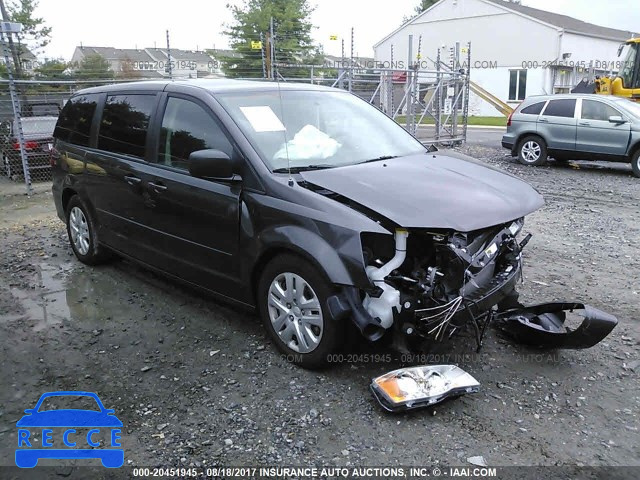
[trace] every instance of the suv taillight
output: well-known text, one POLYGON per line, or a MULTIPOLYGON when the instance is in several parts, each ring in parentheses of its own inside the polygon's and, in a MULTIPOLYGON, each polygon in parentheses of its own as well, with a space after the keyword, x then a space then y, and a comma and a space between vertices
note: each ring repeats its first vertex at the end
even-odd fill
POLYGON ((511 123, 512 117, 515 112, 515 110, 513 110, 509 115, 507 121, 507 126, 511 126, 511 123))

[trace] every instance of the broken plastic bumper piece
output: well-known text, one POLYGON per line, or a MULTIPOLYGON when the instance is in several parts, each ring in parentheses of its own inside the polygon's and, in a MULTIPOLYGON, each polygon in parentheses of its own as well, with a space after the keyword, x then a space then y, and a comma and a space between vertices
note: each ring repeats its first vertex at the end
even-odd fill
POLYGON ((562 302, 560 303, 549 303, 514 309, 499 313, 494 317, 498 322, 503 330, 520 342, 528 345, 552 348, 580 349, 592 347, 606 337, 618 323, 616 317, 591 306, 574 302, 562 302), (567 314, 573 312, 583 317, 583 322, 573 331, 565 325, 567 314))
POLYGON ((386 410, 393 412, 409 410, 433 405, 449 397, 461 395, 467 393, 476 393, 479 389, 480 385, 474 377, 457 366, 453 365, 430 365, 405 368, 393 371, 373 379, 370 387, 375 397, 386 410))

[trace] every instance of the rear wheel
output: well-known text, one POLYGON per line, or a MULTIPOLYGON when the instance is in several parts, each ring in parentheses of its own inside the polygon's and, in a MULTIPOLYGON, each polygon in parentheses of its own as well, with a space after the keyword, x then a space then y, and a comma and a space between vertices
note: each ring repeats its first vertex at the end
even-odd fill
POLYGON ((640 149, 638 149, 632 157, 632 159, 631 164, 633 172, 635 176, 640 178, 640 149))
POLYGON ((67 231, 71 246, 77 258, 85 264, 94 265, 102 263, 112 258, 112 253, 99 243, 97 229, 97 225, 90 211, 78 195, 74 195, 69 201, 66 210, 66 215, 67 231))
POLYGON ((547 148, 545 142, 540 137, 533 135, 528 135, 519 142, 518 151, 518 161, 522 164, 536 166, 543 165, 547 159, 547 148))
POLYGON ((343 324, 331 318, 326 303, 332 292, 331 285, 314 267, 304 260, 294 255, 283 255, 275 258, 265 267, 260 279, 258 289, 258 307, 264 325, 279 350, 287 355, 287 359, 305 368, 316 368, 328 363, 328 355, 335 351, 343 338, 342 331, 343 324))

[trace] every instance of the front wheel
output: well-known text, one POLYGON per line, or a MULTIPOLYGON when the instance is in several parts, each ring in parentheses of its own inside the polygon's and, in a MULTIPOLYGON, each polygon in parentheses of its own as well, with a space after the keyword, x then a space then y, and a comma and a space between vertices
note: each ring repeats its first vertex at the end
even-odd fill
POLYGON ((631 164, 633 172, 635 176, 640 178, 640 149, 638 149, 635 153, 632 158, 631 164))
POLYGON ((315 368, 325 365, 328 361, 328 356, 337 349, 342 339, 342 324, 330 317, 326 302, 332 291, 331 285, 314 267, 304 260, 294 255, 284 255, 274 258, 265 268, 260 279, 257 298, 260 315, 265 327, 279 350, 285 354, 288 360, 305 368, 315 368))
POLYGON ((521 164, 535 166, 543 165, 547 159, 547 148, 545 143, 539 136, 529 135, 524 138, 519 142, 518 151, 518 160, 521 164))

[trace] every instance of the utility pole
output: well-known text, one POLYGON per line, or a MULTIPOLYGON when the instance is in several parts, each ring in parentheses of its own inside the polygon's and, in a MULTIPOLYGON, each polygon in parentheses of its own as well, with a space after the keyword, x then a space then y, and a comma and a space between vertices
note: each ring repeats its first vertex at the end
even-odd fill
POLYGON ((166 33, 167 53, 167 61, 168 63, 166 71, 168 72, 169 78, 170 79, 172 79, 172 72, 173 70, 172 65, 172 61, 170 48, 169 31, 167 28, 166 33))
MULTIPOLYGON (((14 64, 16 76, 19 78, 23 77, 22 65, 20 60, 20 56, 13 41, 11 34, 8 34, 7 36, 9 47, 14 64)), ((10 22, 10 19, 4 3, 4 0, 0 0, 0 10, 2 14, 2 18, 4 22, 10 22)))
POLYGON ((12 34, 20 32, 22 25, 18 23, 3 22, 0 26, 0 42, 2 45, 9 82, 10 98, 11 98, 17 132, 16 131, 25 182, 28 196, 32 194, 32 186, 25 148, 25 143, 21 118, 21 110, 13 74, 13 67, 9 57, 10 53, 9 48, 5 39, 5 33, 10 41, 12 34))

